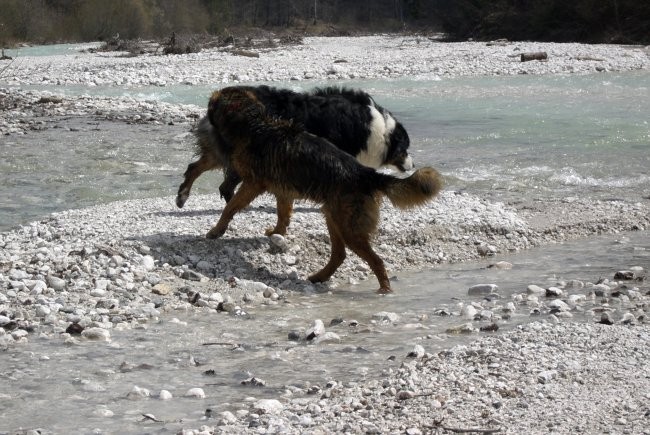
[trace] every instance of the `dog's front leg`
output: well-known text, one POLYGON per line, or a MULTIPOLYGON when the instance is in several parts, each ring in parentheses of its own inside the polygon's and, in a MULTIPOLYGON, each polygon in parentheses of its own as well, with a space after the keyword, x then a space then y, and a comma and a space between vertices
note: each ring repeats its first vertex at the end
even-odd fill
POLYGON ((225 232, 230 222, 236 213, 248 206, 254 199, 265 191, 264 186, 256 183, 252 183, 244 181, 239 189, 225 207, 217 224, 207 233, 206 237, 212 239, 222 236, 225 232))
POLYGON ((204 172, 219 167, 219 163, 215 161, 215 159, 205 154, 200 157, 198 161, 189 164, 185 173, 184 174, 184 182, 180 185, 176 199, 176 205, 180 208, 182 208, 190 195, 190 191, 195 180, 204 172))
POLYGON ((293 207, 293 197, 281 194, 276 194, 277 214, 277 222, 275 228, 269 228, 264 232, 268 236, 275 234, 286 235, 287 228, 289 225, 293 207))
POLYGON ((241 178, 239 175, 232 167, 228 166, 225 170, 224 176, 224 180, 219 187, 219 191, 222 198, 228 203, 233 197, 233 193, 238 184, 241 182, 241 178))

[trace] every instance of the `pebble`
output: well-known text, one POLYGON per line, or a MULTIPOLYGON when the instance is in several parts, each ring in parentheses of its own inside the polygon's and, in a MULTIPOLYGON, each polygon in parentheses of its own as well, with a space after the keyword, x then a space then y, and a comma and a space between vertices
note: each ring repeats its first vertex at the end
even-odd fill
POLYGON ((94 327, 85 329, 81 332, 81 336, 85 338, 90 340, 105 341, 110 341, 110 332, 109 330, 97 327, 94 327))
POLYGON ((60 291, 64 290, 66 286, 66 281, 61 278, 54 276, 48 276, 47 278, 47 282, 50 287, 54 290, 56 291, 60 291))
POLYGON ((152 289, 152 293, 160 295, 167 295, 172 292, 172 289, 170 285, 166 283, 159 283, 155 285, 154 285, 152 289))

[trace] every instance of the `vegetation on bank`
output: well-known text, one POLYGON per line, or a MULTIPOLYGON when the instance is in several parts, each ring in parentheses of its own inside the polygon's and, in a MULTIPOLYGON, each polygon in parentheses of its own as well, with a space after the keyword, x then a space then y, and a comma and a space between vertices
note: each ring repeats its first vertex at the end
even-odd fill
POLYGON ((462 40, 470 38, 485 40, 502 38, 521 40, 635 43, 650 43, 650 2, 633 0, 334 0, 51 0, 0 0, 0 47, 22 42, 38 43, 107 40, 118 35, 123 39, 168 37, 173 32, 180 34, 224 35, 240 31, 248 32, 258 29, 297 34, 335 35, 362 32, 426 31, 445 32, 451 39, 462 40))

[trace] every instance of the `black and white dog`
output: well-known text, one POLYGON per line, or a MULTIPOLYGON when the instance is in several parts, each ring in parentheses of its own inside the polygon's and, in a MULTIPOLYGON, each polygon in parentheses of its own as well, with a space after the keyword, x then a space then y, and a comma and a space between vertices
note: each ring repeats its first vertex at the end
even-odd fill
MULTIPOLYGON (((279 89, 266 86, 240 86, 241 89, 252 93, 265 107, 267 112, 275 117, 291 121, 302 126, 307 132, 326 139, 342 150, 353 156, 363 165, 374 168, 385 166, 392 166, 404 172, 413 168, 413 162, 407 151, 411 141, 405 129, 393 116, 390 112, 374 102, 370 95, 362 91, 336 87, 330 87, 319 89, 306 93, 300 93, 285 89, 279 89)), ((225 168, 225 178, 219 189, 221 195, 227 202, 232 198, 235 189, 241 180, 238 174, 230 167, 227 150, 229 146, 209 120, 205 117, 200 120, 196 131, 198 160, 189 165, 184 175, 184 181, 179 187, 176 203, 178 207, 183 207, 189 196, 193 182, 205 171, 220 168, 225 168)))

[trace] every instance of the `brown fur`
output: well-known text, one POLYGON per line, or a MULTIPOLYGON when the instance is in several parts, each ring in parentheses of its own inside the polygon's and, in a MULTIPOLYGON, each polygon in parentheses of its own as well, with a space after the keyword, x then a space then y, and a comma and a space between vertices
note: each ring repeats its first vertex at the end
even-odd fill
POLYGON ((383 262, 371 247, 370 240, 377 227, 380 206, 383 196, 402 209, 423 204, 434 197, 442 187, 442 176, 433 168, 421 168, 408 178, 402 179, 380 173, 359 163, 351 156, 319 137, 310 134, 289 122, 268 117, 264 107, 252 93, 235 88, 226 88, 213 94, 209 103, 208 117, 227 145, 229 162, 242 178, 242 185, 225 207, 217 224, 207 233, 207 238, 217 238, 224 234, 234 215, 262 193, 269 192, 276 196, 278 203, 279 226, 286 229, 293 199, 307 199, 321 204, 329 233, 332 251, 329 261, 323 269, 308 277, 311 282, 326 282, 346 258, 346 246, 367 262, 379 281, 379 293, 392 292, 383 262))

